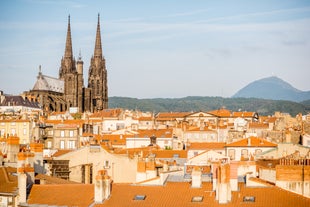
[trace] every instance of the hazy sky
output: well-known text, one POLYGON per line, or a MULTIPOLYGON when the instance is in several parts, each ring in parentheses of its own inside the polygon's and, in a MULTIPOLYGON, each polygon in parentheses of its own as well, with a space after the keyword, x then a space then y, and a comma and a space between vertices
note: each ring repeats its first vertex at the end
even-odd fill
POLYGON ((288 0, 227 1, 215 0, 211 1, 207 0, 99 0, 95 1, 61 0, 0 0, 0 90, 10 94, 18 94, 33 87, 41 64, 43 74, 57 78, 61 59, 64 54, 68 15, 70 14, 73 49, 76 60, 80 50, 84 61, 84 84, 87 85, 87 77, 90 59, 94 51, 97 17, 100 12, 102 42, 108 73, 109 96, 120 96, 140 98, 172 98, 190 96, 218 96, 229 97, 252 81, 274 75, 303 91, 310 90, 310 1, 288 0))

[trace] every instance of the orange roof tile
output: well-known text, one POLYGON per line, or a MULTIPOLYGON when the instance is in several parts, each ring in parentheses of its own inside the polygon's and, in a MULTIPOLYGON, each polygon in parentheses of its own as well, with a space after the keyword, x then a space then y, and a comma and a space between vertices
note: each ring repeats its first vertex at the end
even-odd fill
POLYGON ((173 137, 173 129, 161 129, 155 130, 157 129, 152 129, 150 130, 137 130, 138 134, 134 135, 137 138, 143 138, 147 137, 156 136, 158 138, 169 138, 173 137))
POLYGON ((44 180, 45 182, 45 184, 79 184, 79 183, 63 179, 56 177, 49 176, 44 174, 38 174, 35 176, 35 180, 36 179, 44 180))
POLYGON ((277 144, 270 142, 262 138, 254 137, 250 137, 238 141, 227 144, 226 143, 226 147, 276 147, 277 145, 277 144), (249 141, 250 139, 250 143, 249 141))
POLYGON ((161 112, 156 115, 156 120, 159 121, 171 120, 175 120, 177 118, 183 118, 188 115, 192 113, 190 112, 161 112))
POLYGON ((57 157, 63 155, 72 151, 74 150, 59 150, 53 154, 52 157, 57 157))
POLYGON ((0 167, 0 193, 15 193, 15 192, 17 189, 18 185, 17 180, 17 176, 13 176, 12 173, 16 173, 17 171, 17 169, 16 168, 8 167, 0 167))
POLYGON ((59 184, 53 185, 33 185, 28 198, 28 204, 39 204, 63 206, 68 206, 87 207, 94 203, 94 185, 90 184, 65 184, 67 185, 59 184))
POLYGON ((210 111, 207 113, 220 117, 230 117, 231 115, 231 111, 223 108, 220 109, 211 111, 210 111))
POLYGON ((189 150, 196 149, 196 150, 199 149, 203 150, 218 149, 224 149, 224 148, 226 144, 225 142, 205 142, 201 143, 195 142, 191 142, 189 146, 188 147, 189 150))
POLYGON ((96 204, 95 207, 102 207, 106 206, 113 207, 120 207, 159 206, 173 207, 177 206, 182 207, 193 206, 232 207, 238 206, 243 207, 279 207, 302 206, 310 206, 310 199, 288 191, 283 190, 277 187, 271 186, 255 188, 253 187, 246 187, 242 184, 239 184, 240 191, 232 191, 232 200, 226 204, 220 204, 216 199, 215 191, 212 191, 212 183, 203 183, 201 188, 192 188, 190 183, 186 182, 169 182, 164 186, 145 186, 137 185, 139 186, 124 184, 113 184, 112 188, 111 197, 103 202, 103 204, 96 204), (255 196, 255 202, 251 203, 242 201, 244 196, 255 196), (203 199, 201 203, 193 203, 191 201, 194 196, 203 196, 203 199), (146 195, 145 200, 135 200, 133 199, 135 195, 146 195))
POLYGON ((233 112, 232 116, 235 117, 246 117, 250 118, 254 117, 255 113, 256 112, 239 111, 241 112, 237 111, 239 112, 233 112))

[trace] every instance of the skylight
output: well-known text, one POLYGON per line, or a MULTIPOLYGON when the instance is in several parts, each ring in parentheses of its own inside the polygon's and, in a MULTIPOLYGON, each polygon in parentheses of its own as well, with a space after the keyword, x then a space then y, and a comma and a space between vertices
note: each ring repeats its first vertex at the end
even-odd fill
POLYGON ((253 196, 244 196, 243 198, 243 202, 255 202, 255 197, 253 196))
POLYGON ((134 200, 145 200, 146 196, 147 195, 135 195, 133 199, 134 200))
POLYGON ((191 202, 202 202, 203 200, 203 196, 193 196, 191 202))

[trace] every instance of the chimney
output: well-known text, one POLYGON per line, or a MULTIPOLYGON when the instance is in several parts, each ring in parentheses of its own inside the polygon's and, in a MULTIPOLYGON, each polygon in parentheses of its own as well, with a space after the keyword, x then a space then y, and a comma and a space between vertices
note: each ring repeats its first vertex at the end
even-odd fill
POLYGON ((192 188, 200 188, 202 185, 202 179, 201 175, 202 175, 201 169, 197 166, 196 165, 192 171, 192 188))
POLYGON ((104 203, 102 202, 110 197, 112 180, 110 178, 107 174, 107 171, 105 170, 100 170, 97 175, 94 187, 95 187, 95 193, 94 200, 95 198, 95 203, 104 203))
POLYGON ((231 196, 230 177, 230 165, 227 163, 220 165, 217 172, 218 177, 216 189, 216 200, 218 200, 220 204, 225 204, 231 201, 231 196))
POLYGON ((39 143, 33 142, 34 143, 30 143, 30 150, 33 154, 34 152, 34 169, 36 173, 44 174, 45 173, 43 161, 43 150, 44 146, 43 143, 39 143))
POLYGON ((26 203, 27 193, 27 175, 25 173, 22 173, 18 174, 18 186, 19 200, 19 204, 23 204, 26 203))
POLYGON ((7 153, 7 162, 17 162, 17 158, 16 155, 19 151, 19 137, 11 135, 10 135, 7 140, 7 144, 8 148, 7 153))

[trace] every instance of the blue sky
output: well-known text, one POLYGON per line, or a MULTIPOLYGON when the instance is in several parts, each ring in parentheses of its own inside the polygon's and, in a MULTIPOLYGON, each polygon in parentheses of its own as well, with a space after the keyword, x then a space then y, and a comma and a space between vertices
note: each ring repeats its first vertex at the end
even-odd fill
POLYGON ((120 96, 140 98, 171 98, 191 96, 217 96, 230 97, 250 82, 274 75, 286 81, 298 89, 305 91, 310 90, 310 1, 288 0, 227 1, 191 0, 158 0, 154 1, 140 0, 109 0, 78 1, 74 0, 1 0, 0 5, 0 90, 10 94, 18 94, 33 87, 41 64, 43 74, 58 78, 61 57, 64 53, 68 17, 70 13, 73 50, 76 59, 80 50, 84 63, 84 84, 87 85, 87 74, 94 48, 97 19, 97 14, 100 13, 102 42, 108 73, 109 96, 120 96))

